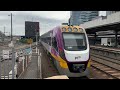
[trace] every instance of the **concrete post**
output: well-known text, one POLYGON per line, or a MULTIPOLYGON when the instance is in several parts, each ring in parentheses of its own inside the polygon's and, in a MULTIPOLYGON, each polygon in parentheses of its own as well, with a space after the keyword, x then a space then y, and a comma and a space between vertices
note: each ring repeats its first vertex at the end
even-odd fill
POLYGON ((22 59, 23 63, 23 73, 24 71, 24 59, 22 59))
POLYGON ((15 52, 14 47, 12 47, 12 79, 14 79, 15 71, 14 72, 15 62, 15 55, 14 50, 15 52))
POLYGON ((42 68, 41 64, 42 66, 41 61, 41 56, 42 56, 40 52, 39 58, 39 62, 40 66, 39 64, 40 68, 40 79, 42 79, 42 68))

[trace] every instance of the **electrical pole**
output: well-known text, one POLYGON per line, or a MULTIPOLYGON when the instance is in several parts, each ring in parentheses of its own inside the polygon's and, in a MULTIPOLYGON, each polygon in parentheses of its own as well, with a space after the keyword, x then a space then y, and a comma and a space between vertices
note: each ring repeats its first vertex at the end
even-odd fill
POLYGON ((13 38, 12 37, 12 12, 11 15, 11 42, 13 38))
POLYGON ((11 15, 7 15, 10 16, 11 16, 11 44, 9 44, 9 47, 13 48, 12 49, 12 79, 14 79, 15 73, 14 66, 15 68, 15 55, 14 51, 15 53, 13 41, 12 31, 13 33, 12 26, 12 12, 11 15))
POLYGON ((13 44, 12 47, 12 62, 13 60, 12 65, 12 79, 14 79, 15 73, 14 67, 15 65, 15 55, 14 50, 15 52, 14 48, 13 39, 12 32, 13 34, 12 25, 12 12, 11 15, 11 44, 13 44))

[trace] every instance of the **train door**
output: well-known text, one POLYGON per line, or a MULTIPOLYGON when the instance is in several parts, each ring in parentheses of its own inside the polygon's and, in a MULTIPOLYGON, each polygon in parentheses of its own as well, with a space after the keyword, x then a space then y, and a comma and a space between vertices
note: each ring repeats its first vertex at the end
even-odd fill
MULTIPOLYGON (((57 56, 58 49, 57 44, 56 38, 52 36, 51 39, 52 44, 51 45, 51 51, 53 47, 54 48, 53 51, 52 51, 55 56, 57 56)), ((52 57, 52 60, 55 66, 56 67, 57 67, 57 63, 55 59, 55 58, 52 57)))
POLYGON ((52 43, 55 50, 58 52, 57 42, 55 37, 52 38, 52 43))
POLYGON ((50 47, 51 45, 52 47, 52 35, 53 37, 52 33, 50 33, 51 41, 50 47))

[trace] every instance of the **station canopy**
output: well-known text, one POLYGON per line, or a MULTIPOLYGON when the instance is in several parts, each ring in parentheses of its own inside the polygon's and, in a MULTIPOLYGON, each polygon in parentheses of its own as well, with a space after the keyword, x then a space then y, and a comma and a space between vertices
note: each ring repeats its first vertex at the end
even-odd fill
POLYGON ((93 34, 99 31, 106 31, 111 30, 120 31, 120 22, 117 22, 117 23, 105 25, 98 26, 89 28, 86 28, 87 35, 88 34, 93 34))

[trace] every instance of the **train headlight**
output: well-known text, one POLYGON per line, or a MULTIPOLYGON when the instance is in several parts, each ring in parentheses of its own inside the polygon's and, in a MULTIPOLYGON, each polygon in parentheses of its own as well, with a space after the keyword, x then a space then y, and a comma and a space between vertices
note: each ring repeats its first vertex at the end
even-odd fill
POLYGON ((78 30, 77 28, 73 28, 73 29, 76 33, 78 30))
POLYGON ((83 29, 81 28, 79 28, 80 32, 83 32, 83 29))
POLYGON ((69 27, 68 30, 70 32, 72 32, 72 28, 69 27))
POLYGON ((63 26, 62 31, 65 32, 66 30, 65 26, 64 28, 63 26))

